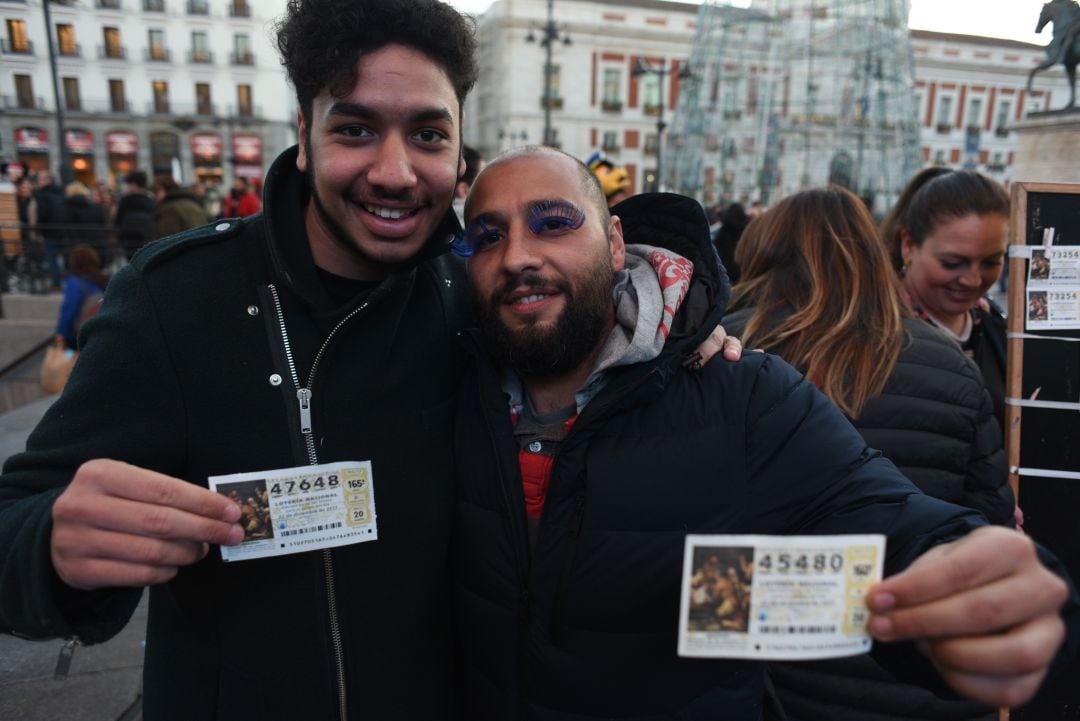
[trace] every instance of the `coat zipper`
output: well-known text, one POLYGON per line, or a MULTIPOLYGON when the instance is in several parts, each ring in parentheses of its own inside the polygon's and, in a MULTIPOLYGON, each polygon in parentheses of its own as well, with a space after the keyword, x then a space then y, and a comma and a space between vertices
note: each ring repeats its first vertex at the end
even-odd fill
MULTIPOLYGON (((297 400, 299 407, 300 431, 304 441, 310 466, 319 463, 313 432, 312 415, 312 390, 316 372, 330 342, 343 325, 368 307, 369 303, 365 301, 339 321, 327 336, 316 355, 305 387, 300 385, 279 296, 274 284, 268 286, 274 303, 276 316, 291 379, 297 390, 297 400)), ((330 549, 323 549, 322 556, 325 575, 331 637, 337 681, 339 713, 341 721, 347 721, 347 710, 343 641, 336 599, 336 584, 332 553, 330 549)))

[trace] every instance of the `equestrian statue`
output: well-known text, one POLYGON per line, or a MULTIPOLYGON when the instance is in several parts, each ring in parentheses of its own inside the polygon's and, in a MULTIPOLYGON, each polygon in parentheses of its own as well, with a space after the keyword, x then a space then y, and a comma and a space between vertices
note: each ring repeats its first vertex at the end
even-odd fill
POLYGON ((1069 100, 1064 109, 1074 108, 1075 102, 1076 67, 1080 61, 1080 7, 1075 0, 1051 0, 1043 5, 1035 32, 1039 33, 1049 23, 1053 23, 1053 38, 1046 48, 1047 60, 1035 67, 1030 73, 1026 89, 1031 93, 1033 80, 1036 73, 1050 68, 1059 63, 1064 64, 1070 88, 1069 100))

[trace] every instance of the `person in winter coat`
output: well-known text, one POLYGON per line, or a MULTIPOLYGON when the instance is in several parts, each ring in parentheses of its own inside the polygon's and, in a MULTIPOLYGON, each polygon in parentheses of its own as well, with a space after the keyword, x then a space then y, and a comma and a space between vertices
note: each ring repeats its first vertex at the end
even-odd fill
MULTIPOLYGON (((722 313, 728 287, 699 205, 678 195, 641 195, 625 201, 608 214, 602 191, 583 164, 550 148, 523 148, 498 158, 482 171, 468 200, 463 244, 480 328, 464 336, 473 358, 458 398, 455 427, 458 497, 454 547, 466 719, 761 719, 766 693, 762 662, 680 658, 675 650, 686 533, 888 533, 887 579, 868 591, 869 628, 879 641, 929 641, 919 646, 950 686, 987 704, 1032 695, 1065 634, 1059 609, 1067 597, 1066 583, 1040 563, 1034 543, 1014 531, 986 526, 978 513, 922 494, 885 459, 870 450, 834 405, 777 356, 751 353, 736 364, 712 363, 696 373, 684 366, 696 342, 722 313), (1001 642, 1033 651, 1024 661, 1002 651, 1001 642), (1041 630, 1015 624, 1022 615, 1041 630), (987 612, 988 593, 995 597, 995 612, 987 612)), ((911 646, 882 643, 875 650, 919 678, 930 668, 911 646)), ((1075 592, 1068 605, 1070 651, 1078 630, 1075 592)))
POLYGON ((34 201, 31 207, 30 223, 42 242, 41 256, 44 261, 53 288, 59 289, 62 281, 62 260, 65 254, 65 192, 55 182, 50 170, 38 171, 37 179, 38 187, 34 194, 34 201))
POLYGON ((202 205, 190 191, 180 188, 171 176, 157 176, 154 182, 154 190, 157 202, 153 212, 153 233, 155 238, 160 238, 204 225, 208 222, 208 217, 202 205))
POLYGON ((735 259, 737 246, 750 219, 741 203, 732 203, 720 212, 719 218, 721 225, 714 237, 714 244, 726 271, 732 284, 738 283, 740 276, 740 269, 735 259))
MULTIPOLYGON (((998 425, 979 370, 954 341, 908 312, 895 282, 885 247, 863 202, 849 191, 835 186, 800 192, 784 199, 749 226, 736 253, 744 280, 733 289, 732 312, 723 318, 726 329, 737 328, 749 344, 783 357, 810 379, 841 409, 870 446, 879 450, 925 493, 978 510, 994 524, 1012 525, 1014 507, 998 425)), ((787 715, 791 721, 996 719, 996 710, 967 701, 938 698, 928 691, 906 684, 868 657, 772 666, 772 676, 787 715)))
POLYGON ((117 240, 129 261, 137 250, 154 237, 154 211, 156 203, 155 198, 148 193, 146 172, 134 171, 125 177, 125 193, 117 203, 114 224, 117 230, 117 240))
POLYGON ((238 176, 233 182, 230 192, 223 201, 222 206, 223 217, 227 218, 236 217, 246 217, 257 213, 261 208, 261 202, 259 196, 255 193, 246 179, 238 176))
POLYGON ((81 242, 103 251, 106 245, 106 216, 104 208, 93 200, 90 189, 80 182, 74 181, 65 188, 64 221, 68 248, 81 242))
POLYGON ((918 317, 952 337, 979 368, 990 395, 1000 428, 1005 429, 1006 324, 1001 310, 985 295, 998 279, 1005 261, 1010 205, 1007 190, 994 180, 974 171, 932 167, 919 172, 909 182, 882 225, 882 233, 907 302, 918 317))
POLYGON ((87 244, 77 244, 72 250, 68 259, 68 275, 65 281, 63 298, 55 332, 57 336, 63 338, 67 347, 73 349, 77 348, 77 335, 83 323, 96 314, 108 280, 103 272, 101 256, 96 249, 87 244))

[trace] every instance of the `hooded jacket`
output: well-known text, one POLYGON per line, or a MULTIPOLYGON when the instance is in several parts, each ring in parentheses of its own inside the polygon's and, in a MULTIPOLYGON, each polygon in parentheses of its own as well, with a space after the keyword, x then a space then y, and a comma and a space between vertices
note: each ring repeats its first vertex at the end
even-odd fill
POLYGON ((140 599, 141 588, 77 592, 62 585, 50 564, 51 506, 82 461, 110 457, 206 485, 208 476, 349 460, 371 460, 379 540, 335 549, 224 564, 217 548, 168 583, 151 588, 144 680, 144 718, 148 721, 456 719, 458 708, 453 644, 448 549, 453 492, 449 422, 464 358, 455 339, 467 304, 462 266, 444 251, 457 221, 450 215, 416 260, 340 307, 325 293, 312 260, 303 224, 307 193, 293 147, 280 156, 268 173, 266 214, 209 225, 147 246, 111 281, 100 313, 83 328, 81 354, 67 387, 29 439, 27 452, 10 459, 0 480, 0 629, 33 638, 73 636, 85 643, 103 641, 119 631, 140 599), (311 432, 301 433, 296 386, 311 390, 311 432))
POLYGON ((727 281, 709 238, 706 218, 696 202, 671 195, 640 195, 616 206, 627 242, 664 247, 694 263, 691 285, 660 354, 654 360, 610 369, 603 387, 587 402, 556 454, 535 547, 530 549, 516 442, 499 373, 473 332, 467 339, 476 360, 461 389, 455 428, 455 450, 459 475, 454 551, 460 635, 463 643, 465 714, 470 720, 705 719, 746 720, 763 718, 765 698, 764 666, 757 662, 679 658, 676 649, 684 542, 687 533, 889 533, 886 572, 904 567, 929 546, 980 523, 977 514, 924 496, 888 462, 869 449, 848 422, 816 389, 775 356, 748 354, 738 363, 712 362, 699 372, 687 371, 683 362, 720 319, 728 293, 727 281))

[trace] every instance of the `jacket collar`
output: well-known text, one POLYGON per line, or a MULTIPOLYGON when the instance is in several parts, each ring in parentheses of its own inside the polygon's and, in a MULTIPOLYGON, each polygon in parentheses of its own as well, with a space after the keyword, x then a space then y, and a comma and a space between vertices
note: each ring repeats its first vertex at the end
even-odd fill
MULTIPOLYGON (((268 172, 264 184, 263 225, 270 262, 278 282, 288 287, 309 307, 325 309, 332 305, 319 280, 305 229, 304 216, 310 195, 304 175, 295 167, 300 147, 296 144, 284 151, 276 158, 268 172)), ((448 209, 446 217, 418 254, 407 264, 389 275, 382 285, 394 282, 428 260, 447 252, 454 237, 462 232, 460 224, 452 209, 448 209)))
POLYGON ((681 352, 688 347, 693 350, 719 322, 730 296, 730 282, 710 237, 708 221, 699 203, 691 198, 671 193, 648 193, 633 196, 612 208, 610 212, 621 219, 625 243, 651 245, 667 249, 691 261, 694 267, 690 288, 681 307, 675 315, 665 351, 681 352))

